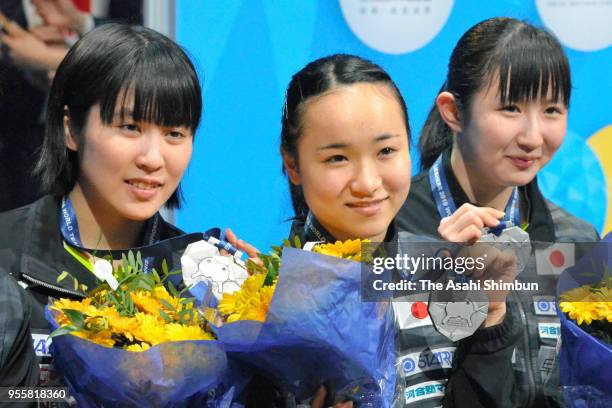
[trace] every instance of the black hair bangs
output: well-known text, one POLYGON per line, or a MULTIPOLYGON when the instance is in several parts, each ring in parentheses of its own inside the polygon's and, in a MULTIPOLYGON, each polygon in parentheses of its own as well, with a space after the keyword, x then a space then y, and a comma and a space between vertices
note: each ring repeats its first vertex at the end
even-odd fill
POLYGON ((199 83, 193 67, 187 59, 180 59, 153 43, 149 43, 136 58, 129 70, 119 67, 113 75, 109 75, 105 86, 106 91, 100 101, 100 114, 103 122, 109 124, 118 118, 122 121, 127 118, 139 122, 148 122, 167 127, 181 126, 189 128, 194 134, 199 124, 202 107, 202 102, 199 83))
MULTIPOLYGON (((553 102, 562 102, 565 106, 569 107, 571 91, 571 81, 569 63, 560 45, 552 38, 544 35, 528 26, 523 26, 500 43, 498 47, 498 55, 488 60, 497 62, 497 66, 487 66, 483 72, 494 73, 499 73, 499 92, 502 103, 512 103, 548 99, 549 94, 553 102)), ((490 74, 489 83, 493 80, 490 74)))

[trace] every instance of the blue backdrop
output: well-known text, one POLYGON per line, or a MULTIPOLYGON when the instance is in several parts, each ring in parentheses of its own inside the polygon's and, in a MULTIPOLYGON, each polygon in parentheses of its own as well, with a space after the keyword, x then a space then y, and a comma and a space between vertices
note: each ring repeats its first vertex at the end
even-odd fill
MULTIPOLYGON (((286 181, 282 175, 279 150, 280 118, 284 92, 292 74, 315 58, 338 52, 358 54, 379 63, 392 75, 407 101, 414 138, 418 135, 433 100, 443 81, 450 52, 462 33, 479 21, 494 16, 513 16, 540 26, 571 27, 600 33, 604 30, 603 46, 595 43, 589 51, 568 41, 562 41, 570 60, 574 85, 567 135, 563 146, 553 160, 541 173, 540 182, 546 196, 576 215, 593 223, 600 231, 609 230, 611 221, 607 205, 612 173, 607 156, 612 152, 612 134, 610 104, 606 94, 610 91, 612 54, 610 29, 573 19, 581 13, 561 9, 560 15, 542 15, 542 9, 569 2, 551 0, 526 1, 514 0, 487 2, 473 0, 395 0, 396 10, 387 9, 392 2, 372 2, 357 0, 356 13, 375 18, 383 13, 406 13, 426 17, 440 8, 449 7, 448 19, 442 21, 439 32, 421 48, 398 54, 382 52, 365 44, 354 32, 345 16, 349 0, 282 1, 278 0, 238 0, 200 1, 178 0, 177 5, 177 40, 191 55, 203 80, 204 115, 196 137, 194 155, 183 183, 186 205, 177 214, 177 225, 188 231, 203 230, 213 226, 231 226, 238 235, 266 251, 269 245, 279 243, 287 234, 292 213, 286 181)), ((612 15, 612 3, 600 2, 608 17, 612 15)), ((418 170, 418 158, 413 152, 413 173, 418 170)))

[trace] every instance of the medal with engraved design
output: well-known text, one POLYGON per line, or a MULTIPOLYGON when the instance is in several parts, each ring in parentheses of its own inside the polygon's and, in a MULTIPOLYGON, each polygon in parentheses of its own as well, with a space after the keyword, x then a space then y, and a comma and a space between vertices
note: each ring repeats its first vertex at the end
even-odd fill
POLYGON ((511 249, 516 254, 517 260, 517 274, 521 273, 524 270, 529 258, 531 254, 531 245, 529 235, 527 232, 517 226, 513 226, 510 222, 510 227, 505 229, 499 234, 497 235, 491 232, 484 234, 478 242, 487 242, 493 244, 498 250, 511 249))
MULTIPOLYGON (((454 342, 470 336, 480 327, 487 317, 489 302, 487 296, 482 292, 478 290, 445 290, 441 291, 431 291, 429 298, 428 311, 434 326, 437 331, 454 342)), ((470 281, 466 276, 457 274, 453 280, 454 283, 459 283, 464 284, 470 281)), ((447 288, 448 278, 446 274, 439 282, 443 283, 443 287, 447 288)))

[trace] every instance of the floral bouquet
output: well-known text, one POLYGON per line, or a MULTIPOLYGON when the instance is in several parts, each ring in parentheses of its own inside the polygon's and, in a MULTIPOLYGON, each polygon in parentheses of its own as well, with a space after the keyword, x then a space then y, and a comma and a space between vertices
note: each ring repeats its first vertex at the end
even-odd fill
POLYGON ((261 264, 248 263, 251 274, 236 292, 223 295, 215 309, 208 309, 206 314, 229 355, 271 379, 275 384, 295 394, 298 399, 306 399, 314 395, 318 387, 325 384, 334 391, 339 400, 353 400, 361 406, 388 407, 393 396, 395 383, 394 352, 395 325, 391 302, 363 302, 360 295, 361 265, 361 240, 316 245, 311 252, 302 249, 297 239, 293 248, 287 240, 283 247, 273 247, 272 255, 260 255, 261 264))
MULTIPOLYGON (((67 383, 80 406, 190 406, 229 407, 233 398, 226 354, 209 329, 206 322, 194 306, 195 299, 187 296, 186 290, 178 291, 168 278, 180 272, 169 272, 164 260, 161 272, 144 273, 141 256, 129 252, 115 269, 108 260, 96 260, 92 270, 101 283, 82 300, 60 299, 52 301, 47 307, 46 316, 54 331, 52 349, 54 364, 64 375, 67 383)), ((65 279, 70 275, 65 271, 58 279, 65 279)))
POLYGON ((561 347, 559 352, 560 364, 560 381, 567 403, 573 407, 612 407, 612 277, 609 272, 612 265, 612 254, 610 245, 612 241, 611 233, 573 267, 563 273, 559 282, 559 305, 557 309, 561 324, 561 347))

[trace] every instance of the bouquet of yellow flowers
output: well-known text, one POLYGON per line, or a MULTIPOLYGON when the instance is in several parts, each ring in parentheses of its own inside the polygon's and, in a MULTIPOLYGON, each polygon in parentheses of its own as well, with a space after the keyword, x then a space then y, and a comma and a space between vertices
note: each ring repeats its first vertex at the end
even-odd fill
POLYGON ((612 262, 610 247, 612 243, 612 233, 599 243, 573 267, 565 271, 561 276, 559 282, 559 304, 557 310, 561 321, 560 382, 563 388, 565 399, 570 406, 612 406, 612 392, 610 386, 610 378, 612 378, 612 277, 609 272, 612 262))
POLYGON ((293 242, 285 241, 283 247, 273 247, 270 255, 259 254, 260 263, 248 262, 250 275, 237 291, 222 296, 215 310, 208 309, 206 314, 229 356, 237 359, 260 374, 265 375, 277 385, 293 393, 300 399, 311 397, 321 384, 325 383, 335 388, 337 397, 349 399, 365 406, 388 407, 393 395, 395 382, 394 355, 395 325, 390 302, 362 302, 361 295, 361 240, 314 245, 311 251, 304 250, 298 238, 293 242))
MULTIPOLYGON (((181 272, 170 272, 164 260, 161 272, 144 273, 141 255, 129 252, 115 269, 109 260, 97 260, 92 271, 101 282, 81 300, 59 299, 51 301, 47 308, 47 318, 54 330, 52 350, 55 365, 61 371, 78 402, 84 406, 94 405, 107 406, 123 405, 146 406, 167 406, 209 402, 219 398, 219 393, 227 389, 230 382, 226 355, 221 346, 215 339, 195 305, 196 298, 188 297, 187 289, 178 290, 168 278, 181 272)), ((67 279, 70 275, 65 271, 58 279, 67 279)), ((224 397, 228 407, 231 399, 230 395, 224 397)))

